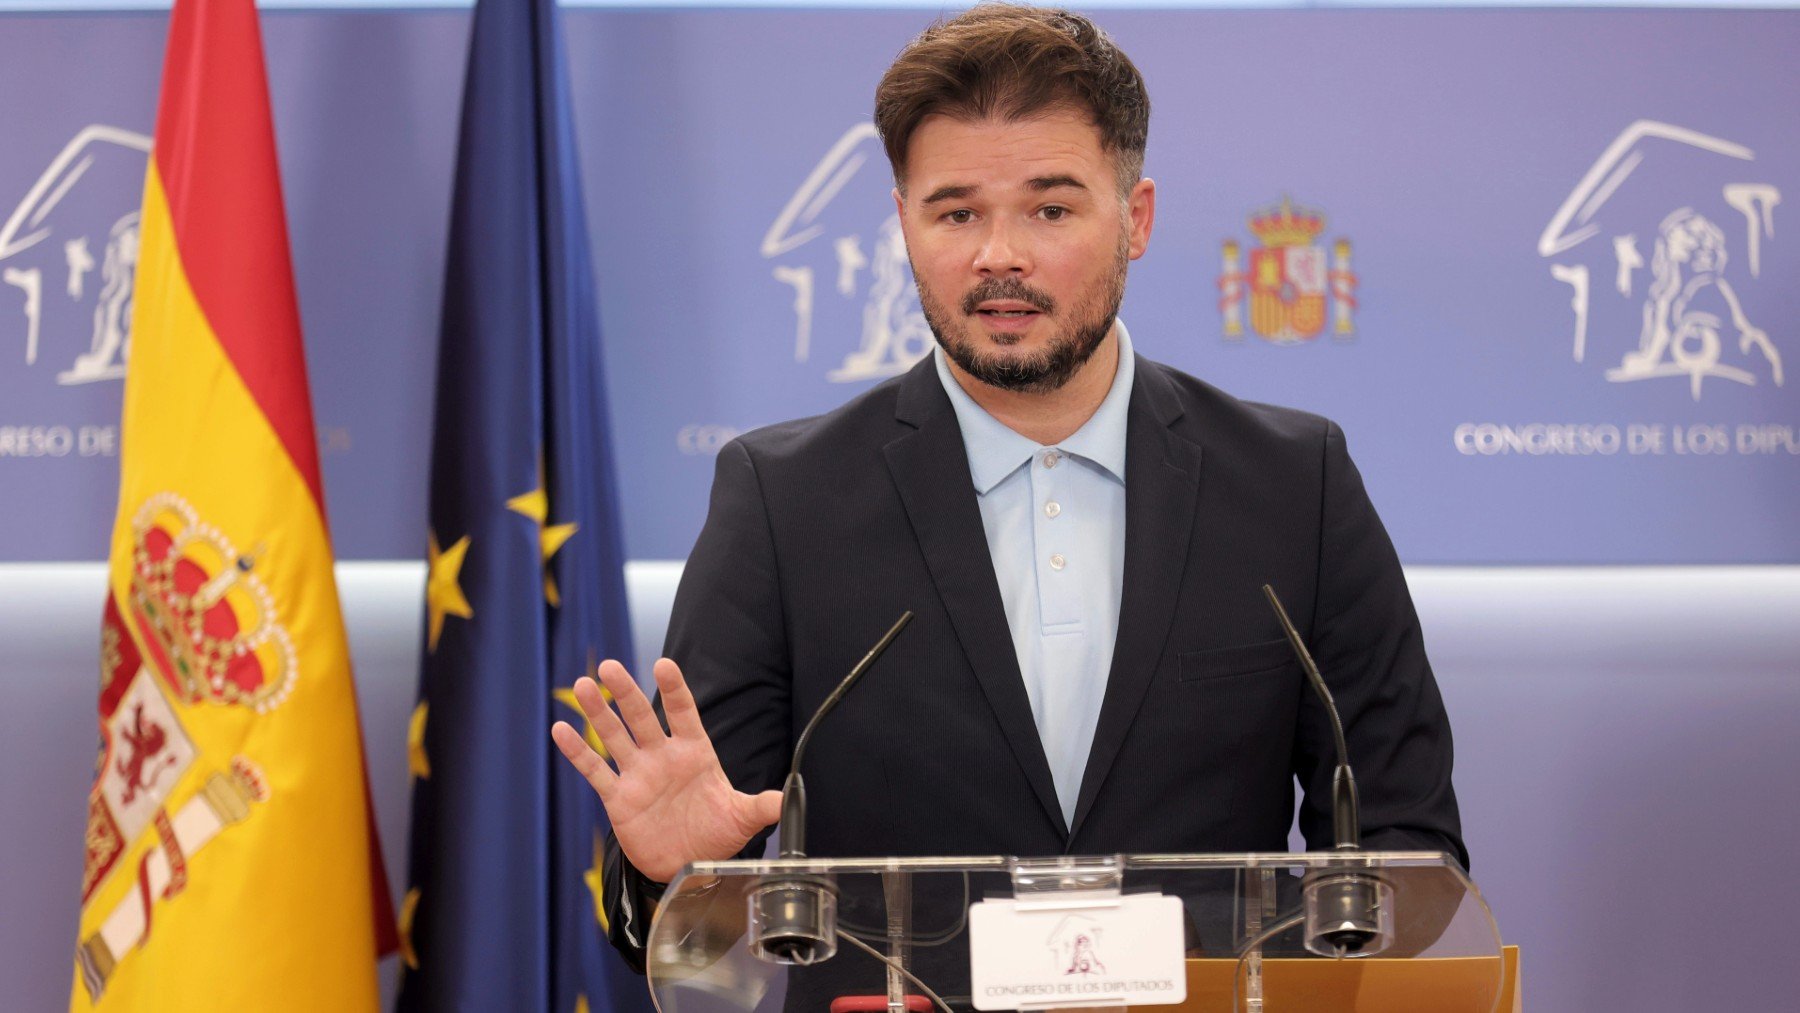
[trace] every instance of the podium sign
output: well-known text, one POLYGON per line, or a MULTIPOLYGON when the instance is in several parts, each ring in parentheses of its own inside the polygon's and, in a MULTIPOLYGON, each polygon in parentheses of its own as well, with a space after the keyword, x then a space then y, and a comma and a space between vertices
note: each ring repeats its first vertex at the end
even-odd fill
POLYGON ((995 899, 978 902, 969 909, 971 1000, 976 1010, 1038 1009, 1077 1005, 1168 1005, 1186 998, 1183 940, 1184 913, 1178 898, 1160 894, 1132 894, 1099 899, 1075 898, 1059 903, 1053 900, 995 899))

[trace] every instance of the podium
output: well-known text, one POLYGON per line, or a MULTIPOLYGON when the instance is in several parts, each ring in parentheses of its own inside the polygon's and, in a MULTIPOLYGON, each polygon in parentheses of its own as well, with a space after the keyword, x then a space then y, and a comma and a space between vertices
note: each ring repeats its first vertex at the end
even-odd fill
POLYGON ((658 905, 646 945, 646 971, 660 1013, 838 1013, 992 1009, 1118 1009, 1140 1005, 1205 1013, 1354 1013, 1418 1009, 1446 1013, 1506 1013, 1513 1008, 1506 961, 1490 910, 1467 875, 1448 855, 1432 852, 1323 852, 1020 858, 998 856, 871 859, 801 859, 696 863, 675 879, 658 905), (1370 899, 1360 931, 1350 932, 1338 905, 1347 890, 1370 899))

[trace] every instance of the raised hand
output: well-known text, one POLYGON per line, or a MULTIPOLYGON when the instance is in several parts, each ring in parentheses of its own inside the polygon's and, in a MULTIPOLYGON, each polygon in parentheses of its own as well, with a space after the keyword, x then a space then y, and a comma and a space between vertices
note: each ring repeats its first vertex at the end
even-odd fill
POLYGON ((617 712, 607 705, 595 680, 583 676, 574 684, 575 697, 604 744, 612 764, 589 747, 582 735, 565 722, 557 722, 550 732, 561 752, 596 791, 609 817, 617 841, 635 868, 656 881, 668 882, 689 862, 730 859, 757 833, 779 820, 781 792, 772 790, 753 795, 736 791, 729 783, 701 721, 696 704, 675 662, 665 658, 657 662, 653 670, 670 729, 666 735, 649 701, 620 662, 609 660, 599 665, 598 678, 612 696, 617 712))

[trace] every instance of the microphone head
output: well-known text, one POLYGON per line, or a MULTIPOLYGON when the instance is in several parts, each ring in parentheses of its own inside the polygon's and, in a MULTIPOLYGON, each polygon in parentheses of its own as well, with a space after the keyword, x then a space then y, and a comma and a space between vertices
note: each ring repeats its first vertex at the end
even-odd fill
POLYGON ((1326 957, 1364 957, 1379 954, 1392 945, 1394 935, 1392 886, 1377 875, 1362 871, 1328 869, 1309 874, 1303 885, 1305 924, 1304 945, 1308 951, 1326 957))
POLYGON ((775 876, 766 878, 748 894, 750 951, 759 959, 772 964, 806 966, 829 960, 836 952, 837 894, 833 883, 827 877, 807 876, 775 876))

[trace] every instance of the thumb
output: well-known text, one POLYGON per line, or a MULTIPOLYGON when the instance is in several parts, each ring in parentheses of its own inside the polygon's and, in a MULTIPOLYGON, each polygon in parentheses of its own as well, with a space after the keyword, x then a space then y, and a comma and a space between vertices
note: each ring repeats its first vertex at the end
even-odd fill
POLYGON ((749 814, 758 830, 779 822, 781 814, 783 793, 778 790, 769 790, 750 797, 749 814))

